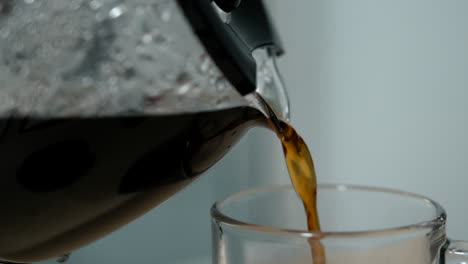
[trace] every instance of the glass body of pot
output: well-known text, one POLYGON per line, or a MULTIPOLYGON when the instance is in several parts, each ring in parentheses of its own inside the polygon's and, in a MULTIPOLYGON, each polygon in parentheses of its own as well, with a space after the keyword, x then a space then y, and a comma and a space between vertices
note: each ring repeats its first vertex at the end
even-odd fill
MULTIPOLYGON (((185 186, 219 160, 236 142, 248 128, 261 122, 266 116, 245 100, 243 87, 234 85, 233 71, 226 71, 227 64, 220 61, 209 40, 201 38, 200 25, 187 5, 199 3, 208 22, 220 22, 218 26, 229 26, 223 17, 229 16, 209 1, 142 0, 136 1, 63 1, 48 0, 44 1, 6 1, 0 5, 0 157, 0 210, 9 214, 0 220, 0 261, 34 262, 59 256, 97 239, 147 212, 185 186)), ((274 56, 269 47, 258 46, 259 55, 250 79, 261 76, 261 92, 277 89, 283 97, 279 113, 287 113, 287 102, 276 72, 267 72, 274 69, 274 56)), ((245 15, 242 10, 234 21, 242 22, 245 15)), ((275 91, 265 96, 275 104, 275 91)), ((261 1, 248 1, 257 5, 261 1)))

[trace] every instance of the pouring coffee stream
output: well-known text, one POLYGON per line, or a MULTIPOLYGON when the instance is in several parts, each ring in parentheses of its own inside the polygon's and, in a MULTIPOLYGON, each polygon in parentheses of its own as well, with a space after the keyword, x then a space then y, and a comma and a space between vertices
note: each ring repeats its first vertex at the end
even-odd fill
MULTIPOLYGON (((267 118, 267 127, 271 130, 275 132, 282 144, 285 159, 291 182, 303 205, 306 214, 307 230, 313 232, 321 232, 319 217, 317 206, 317 178, 312 157, 307 145, 302 138, 293 127, 283 120, 279 119, 276 113, 265 100, 259 94, 255 94, 248 96, 249 99, 256 108, 261 110, 267 118)), ((312 237, 308 239, 310 247, 312 260, 313 264, 326 264, 325 248, 317 237, 312 237)))

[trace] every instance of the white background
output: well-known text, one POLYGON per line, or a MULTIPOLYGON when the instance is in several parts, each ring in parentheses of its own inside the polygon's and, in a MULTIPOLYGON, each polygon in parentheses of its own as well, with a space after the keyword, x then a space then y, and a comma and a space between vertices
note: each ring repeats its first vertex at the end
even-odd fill
MULTIPOLYGON (((266 0, 271 5, 287 54, 278 62, 291 98, 292 122, 308 143, 315 160, 320 182, 347 183, 386 186, 427 195, 441 203, 448 211, 448 235, 454 238, 468 239, 468 118, 468 1, 402 0, 385 1, 365 0, 292 0, 266 0)), ((288 182, 279 144, 272 133, 261 129, 253 129, 231 153, 197 182, 157 209, 113 234, 72 254, 69 263, 182 263, 182 259, 188 259, 188 263, 194 263, 210 254, 210 238, 209 207, 213 201, 233 192, 250 187, 278 182, 288 182)))

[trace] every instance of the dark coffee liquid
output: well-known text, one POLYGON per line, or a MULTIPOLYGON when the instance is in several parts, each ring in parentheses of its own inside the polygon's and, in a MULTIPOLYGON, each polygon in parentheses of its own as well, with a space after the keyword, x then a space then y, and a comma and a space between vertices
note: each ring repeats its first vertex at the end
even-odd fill
POLYGON ((182 188, 220 159, 248 128, 263 119, 261 113, 248 106, 219 111, 189 114, 142 117, 41 119, 35 118, 20 118, 0 119, 0 194, 0 259, 16 262, 33 262, 63 254, 92 241, 124 225, 148 211, 182 188))
MULTIPOLYGON (((287 166, 292 183, 295 189, 303 203, 307 218, 308 231, 321 231, 320 226, 317 208, 317 183, 313 160, 308 148, 306 144, 294 128, 284 122, 280 122, 280 126, 281 130, 277 130, 277 135, 281 140, 287 166)), ((315 238, 310 238, 309 243, 311 248, 311 252, 314 264, 325 264, 325 251, 323 245, 315 238)))

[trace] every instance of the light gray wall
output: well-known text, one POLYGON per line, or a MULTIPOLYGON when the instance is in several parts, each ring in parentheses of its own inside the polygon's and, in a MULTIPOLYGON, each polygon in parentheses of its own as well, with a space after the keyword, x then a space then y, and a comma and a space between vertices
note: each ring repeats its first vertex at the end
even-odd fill
POLYGON ((310 145, 311 150, 315 157, 320 182, 342 182, 393 187, 430 196, 440 202, 448 212, 448 232, 451 237, 468 239, 468 194, 468 1, 404 0, 383 1, 369 0, 299 0, 289 1, 275 0, 276 16, 288 54, 280 62, 280 67, 286 80, 291 97, 293 122, 310 145))

